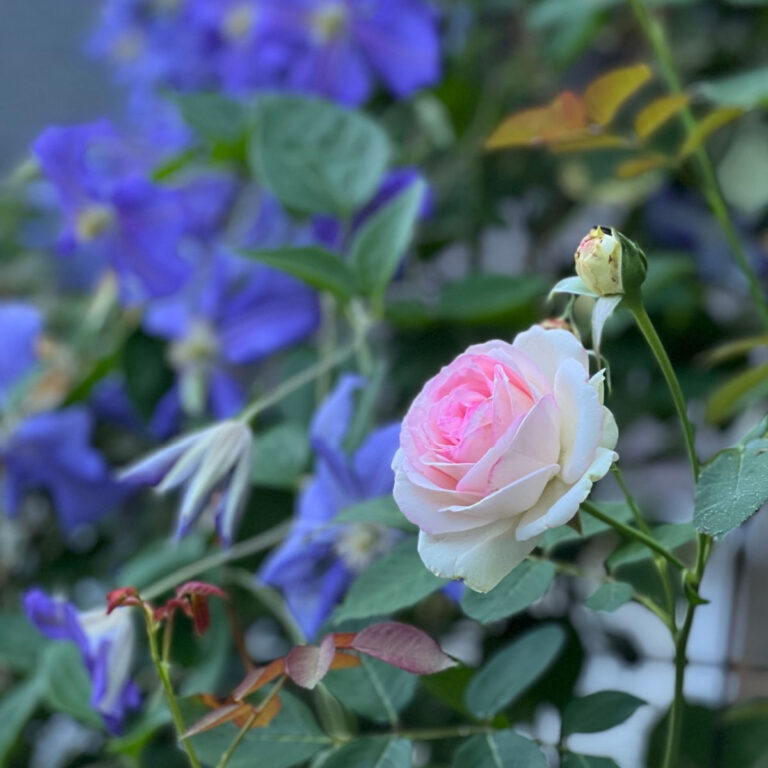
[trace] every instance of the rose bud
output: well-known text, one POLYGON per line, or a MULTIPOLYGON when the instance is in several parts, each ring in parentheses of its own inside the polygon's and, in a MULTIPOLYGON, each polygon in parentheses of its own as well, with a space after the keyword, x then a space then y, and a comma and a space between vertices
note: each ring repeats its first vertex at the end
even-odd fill
POLYGON ((602 296, 636 294, 645 279, 647 268, 647 259, 637 245, 615 229, 596 226, 581 241, 575 253, 575 264, 576 272, 589 289, 602 296))

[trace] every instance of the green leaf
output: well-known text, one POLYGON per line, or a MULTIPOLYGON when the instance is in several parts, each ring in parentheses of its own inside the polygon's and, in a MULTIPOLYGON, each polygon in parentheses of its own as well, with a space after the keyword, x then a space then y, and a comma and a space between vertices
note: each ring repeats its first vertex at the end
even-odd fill
POLYGON ((248 113, 242 103, 216 93, 208 92, 175 94, 172 99, 178 106, 185 122, 200 138, 220 152, 230 150, 242 144, 248 131, 248 113))
MULTIPOLYGON (((681 524, 663 524, 653 528, 651 532, 654 538, 669 550, 673 550, 695 539, 696 532, 692 524, 688 523, 681 524)), ((633 541, 620 546, 606 561, 606 565, 610 571, 619 567, 654 557, 654 553, 642 543, 633 541)))
POLYGON ((6 692, 0 700, 0 765, 5 765, 6 758, 17 740, 24 726, 39 705, 43 690, 39 678, 33 677, 6 692))
POLYGON ((352 584, 342 604, 333 614, 333 623, 339 623, 346 620, 367 618, 389 614, 413 605, 442 587, 446 582, 435 576, 425 567, 418 554, 415 539, 409 538, 400 543, 388 554, 372 563, 352 584))
POLYGON ((92 686, 90 678, 83 663, 80 652, 74 644, 62 641, 48 644, 42 659, 41 675, 44 681, 44 691, 46 702, 53 709, 70 715, 90 726, 103 729, 104 725, 100 716, 90 705, 92 686))
POLYGON ((768 66, 757 69, 743 72, 716 80, 701 82, 694 86, 694 90, 717 105, 741 107, 747 109, 766 105, 768 101, 768 66))
POLYGON ((398 738, 374 737, 365 737, 356 739, 344 745, 335 751, 321 763, 321 768, 412 768, 412 746, 409 740, 398 738))
MULTIPOLYGON (((272 768, 290 768, 303 763, 321 750, 332 746, 331 739, 322 732, 309 709, 300 701, 289 693, 281 690, 280 696, 282 703, 281 710, 269 726, 250 730, 246 735, 228 763, 228 768, 252 768, 256 765, 272 768)), ((240 731, 234 724, 228 723, 210 731, 194 736, 190 740, 200 760, 209 765, 215 765, 240 731)), ((179 702, 185 723, 191 724, 210 711, 194 697, 179 702)))
POLYGON ((452 322, 487 322, 493 320, 502 319, 510 314, 529 307, 545 293, 546 287, 542 279, 535 276, 517 276, 486 274, 474 274, 460 281, 445 285, 440 295, 435 315, 440 319, 452 322))
POLYGON ((132 722, 130 730, 118 737, 112 737, 105 746, 106 751, 111 754, 122 754, 137 761, 143 750, 159 730, 172 724, 172 718, 165 700, 156 700, 151 705, 149 709, 141 713, 137 720, 132 722))
POLYGON ((254 439, 252 483, 262 487, 289 490, 296 488, 307 467, 310 455, 310 449, 306 431, 299 423, 286 421, 271 428, 262 433, 255 435, 254 439))
POLYGON ((127 392, 140 414, 147 419, 151 416, 160 400, 174 383, 174 376, 166 361, 166 345, 163 340, 151 337, 138 329, 129 336, 123 348, 122 357, 122 366, 127 392))
POLYGON ((387 166, 390 153, 389 141, 380 127, 368 117, 322 100, 288 95, 272 95, 262 99, 258 112, 258 126, 249 149, 251 167, 262 182, 286 207, 306 213, 349 215, 369 201, 377 189, 387 166))
POLYGON ((563 758, 562 764, 562 768, 621 768, 611 758, 571 753, 566 753, 563 758))
POLYGON ((342 300, 346 300, 355 294, 356 288, 354 274, 348 265, 335 253, 313 246, 275 249, 246 249, 239 251, 245 256, 294 276, 316 289, 329 291, 342 300))
POLYGON ((382 291, 388 284, 394 275, 412 239, 417 219, 425 193, 426 184, 418 178, 366 221, 356 234, 351 245, 351 264, 356 273, 358 285, 364 293, 372 294, 382 291))
POLYGON ((375 524, 407 531, 414 532, 416 528, 402 513, 395 502, 391 494, 369 499, 346 508, 336 515, 333 522, 337 524, 375 524))
POLYGON ((756 438, 754 430, 744 441, 733 447, 720 452, 703 467, 695 492, 694 523, 698 530, 713 536, 721 536, 750 518, 768 499, 768 439, 761 423, 760 428, 764 433, 756 438))
POLYGON ((548 768, 548 762, 537 744, 511 730, 500 730, 485 734, 480 734, 467 739, 456 752, 453 761, 453 768, 548 768))
POLYGON ((169 575, 175 571, 200 559, 205 552, 206 544, 203 536, 193 532, 179 541, 164 540, 152 542, 121 566, 116 575, 115 582, 118 586, 133 586, 140 590, 145 589, 163 577, 169 575))
POLYGON ((358 714, 378 723, 387 723, 396 722, 398 713, 412 700, 418 685, 418 677, 376 659, 361 657, 361 666, 332 671, 326 677, 324 681, 328 689, 346 706, 358 714))
POLYGON ((545 624, 525 633, 494 655, 475 675, 466 690, 465 699, 468 708, 478 718, 487 719, 506 707, 547 671, 562 650, 566 638, 564 630, 558 624, 545 624))
POLYGON ((563 737, 576 733, 592 733, 604 731, 613 728, 628 719, 645 701, 624 692, 607 690, 594 693, 584 697, 574 699, 568 703, 563 714, 562 729, 563 737))
POLYGON ((585 605, 592 610, 599 611, 613 612, 626 603, 631 600, 634 590, 632 585, 625 582, 617 581, 611 581, 603 583, 585 602, 585 605))
MULTIPOLYGON (((541 548, 545 551, 550 551, 562 543, 587 538, 612 530, 611 526, 590 515, 580 515, 582 530, 581 534, 569 526, 560 526, 545 532, 540 542, 541 548)), ((624 502, 593 502, 604 514, 609 515, 620 522, 628 522, 633 516, 630 507, 624 502)))
POLYGON ((529 559, 522 562, 490 592, 484 594, 465 589, 461 602, 462 609, 470 617, 484 624, 502 619, 524 610, 547 592, 555 576, 555 567, 550 561, 534 560, 529 559))
POLYGON ((21 672, 27 672, 35 670, 39 656, 48 642, 24 615, 16 613, 0 613, 0 662, 13 670, 21 672))

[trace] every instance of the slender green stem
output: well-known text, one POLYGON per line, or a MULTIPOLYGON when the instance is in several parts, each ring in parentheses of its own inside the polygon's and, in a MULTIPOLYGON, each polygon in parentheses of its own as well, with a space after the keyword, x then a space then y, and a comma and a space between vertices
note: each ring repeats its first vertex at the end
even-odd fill
POLYGON ((255 707, 253 712, 247 721, 240 730, 233 741, 221 757, 216 768, 226 768, 234 753, 251 728, 252 728, 258 717, 266 708, 279 692, 287 680, 286 676, 282 676, 272 688, 266 697, 255 707))
POLYGON ((359 350, 364 343, 365 338, 364 334, 357 334, 354 340, 349 344, 337 350, 332 354, 287 379, 269 394, 254 401, 246 407, 239 417, 240 420, 247 423, 253 420, 257 415, 281 401, 282 399, 331 370, 345 361, 359 350))
MULTIPOLYGON (((658 571, 665 597, 667 614, 672 620, 666 622, 674 637, 676 634, 676 628, 674 623, 675 607, 674 593, 666 560, 660 557, 655 557, 654 562, 658 571)), ((634 497, 627 486, 620 468, 616 463, 611 470, 633 514, 637 526, 645 533, 651 535, 650 529, 634 497)))
POLYGON ((644 545, 676 567, 681 570, 686 570, 685 564, 671 552, 666 549, 663 545, 651 536, 635 528, 633 528, 604 513, 597 507, 589 501, 586 501, 581 503, 581 509, 596 518, 607 524, 619 533, 626 538, 636 541, 644 545))
POLYGON ((188 740, 182 738, 187 730, 176 699, 169 676, 169 664, 161 659, 158 648, 157 637, 158 628, 150 614, 145 611, 145 619, 150 653, 152 660, 162 684, 168 705, 177 734, 177 738, 181 741, 186 752, 190 765, 194 768, 202 768, 191 744, 188 740))
POLYGON ((662 342, 640 299, 634 300, 624 299, 634 317, 637 325, 654 355, 665 379, 681 423, 686 449, 693 473, 695 482, 698 479, 700 468, 695 448, 693 425, 688 418, 686 402, 676 375, 662 342))
POLYGON ((290 529, 291 523, 287 521, 257 535, 236 544, 225 550, 221 550, 177 570, 150 586, 141 596, 146 600, 152 600, 182 583, 220 566, 266 550, 278 543, 284 538, 290 529))
MULTIPOLYGON (((751 297, 764 325, 768 326, 768 299, 762 289, 734 226, 726 205, 711 161, 704 147, 700 145, 694 153, 701 174, 702 192, 722 230, 739 267, 747 280, 751 297)), ((643 0, 629 0, 635 15, 657 58, 669 90, 674 93, 683 93, 683 88, 663 26, 648 10, 643 0)), ((689 136, 697 130, 698 123, 692 111, 687 107, 681 111, 681 119, 689 136)))

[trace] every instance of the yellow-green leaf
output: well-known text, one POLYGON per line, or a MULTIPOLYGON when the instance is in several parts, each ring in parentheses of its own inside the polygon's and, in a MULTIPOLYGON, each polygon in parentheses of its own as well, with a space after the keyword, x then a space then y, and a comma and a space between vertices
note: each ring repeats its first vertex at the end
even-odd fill
POLYGON ((700 148, 709 136, 720 128, 736 119, 742 115, 744 110, 737 107, 725 107, 714 110, 704 117, 698 124, 695 130, 691 132, 681 148, 679 154, 680 158, 685 158, 695 151, 700 148))
POLYGON ((635 131, 640 138, 646 139, 671 118, 682 110, 689 102, 689 96, 685 94, 671 94, 652 101, 640 111, 635 120, 635 131))
POLYGON ((607 125, 613 118, 620 107, 644 84, 649 80, 652 74, 650 68, 645 64, 638 64, 609 72, 594 81, 587 87, 584 95, 588 115, 595 122, 601 125, 607 125))
POLYGON ((667 166, 671 164, 670 158, 664 155, 653 153, 655 154, 642 155, 623 162, 616 167, 616 175, 622 179, 630 179, 652 170, 667 166))
POLYGON ((610 134, 597 134, 586 136, 582 138, 567 140, 551 144, 551 149, 555 152, 560 153, 581 152, 605 149, 624 148, 631 146, 631 143, 625 138, 621 136, 610 134))
POLYGON ((703 357, 703 361, 708 365, 716 365, 727 360, 742 356, 746 354, 757 347, 768 346, 768 334, 760 334, 760 335, 739 339, 725 343, 714 348, 708 352, 703 357))
POLYGON ((757 367, 746 370, 728 381, 713 392, 707 403, 707 414, 709 419, 714 422, 722 421, 744 404, 768 393, 768 362, 757 367))
POLYGON ((555 142, 579 139, 587 136, 587 117, 585 105, 581 97, 571 92, 564 92, 558 96, 548 105, 515 113, 510 116, 494 131, 485 144, 487 149, 495 149, 507 147, 534 146, 555 142))

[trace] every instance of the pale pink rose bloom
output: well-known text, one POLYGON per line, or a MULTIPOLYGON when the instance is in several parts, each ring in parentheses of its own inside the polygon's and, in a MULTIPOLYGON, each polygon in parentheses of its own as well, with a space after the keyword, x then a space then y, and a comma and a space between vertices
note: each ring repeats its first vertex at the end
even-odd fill
POLYGON ((616 458, 617 427, 611 412, 603 406, 603 371, 590 377, 587 351, 569 331, 535 326, 517 336, 512 344, 498 340, 471 347, 427 382, 411 406, 402 425, 400 447, 393 460, 395 475, 394 497, 404 515, 420 528, 419 552, 426 566, 438 576, 464 580, 471 589, 483 592, 491 589, 533 550, 544 532, 572 520, 594 483, 605 475, 616 458))

